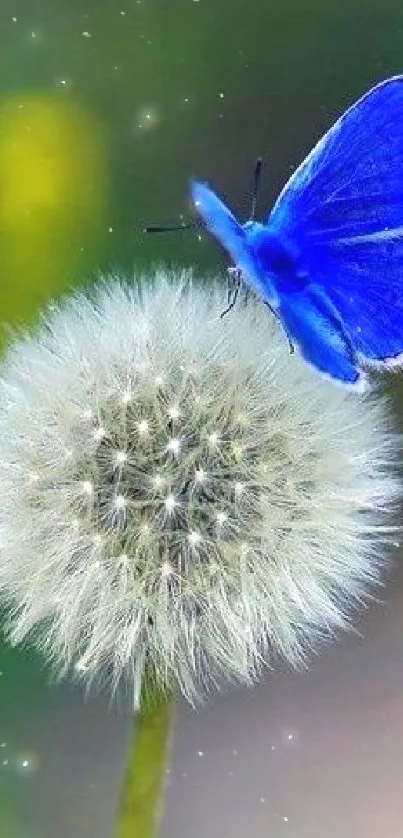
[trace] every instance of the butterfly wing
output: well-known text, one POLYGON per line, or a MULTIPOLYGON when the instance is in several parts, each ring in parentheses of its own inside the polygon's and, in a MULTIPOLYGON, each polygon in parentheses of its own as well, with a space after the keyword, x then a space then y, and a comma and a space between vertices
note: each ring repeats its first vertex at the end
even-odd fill
POLYGON ((197 210, 210 233, 215 236, 230 255, 234 263, 247 277, 254 290, 258 292, 265 301, 275 303, 277 298, 271 285, 269 274, 263 274, 259 269, 250 247, 246 230, 236 219, 225 204, 219 198, 206 184, 193 180, 190 185, 191 196, 197 210))
POLYGON ((282 295, 278 311, 290 339, 297 344, 303 358, 318 371, 330 379, 348 388, 363 392, 367 386, 367 379, 362 370, 358 369, 356 355, 339 316, 334 306, 320 288, 311 287, 307 295, 305 291, 282 295))
POLYGON ((276 202, 268 220, 269 227, 287 237, 299 250, 304 269, 310 278, 305 290, 307 301, 316 286, 325 294, 337 310, 356 352, 362 360, 382 366, 402 362, 403 344, 403 76, 397 76, 377 85, 348 110, 319 142, 289 180, 276 202))

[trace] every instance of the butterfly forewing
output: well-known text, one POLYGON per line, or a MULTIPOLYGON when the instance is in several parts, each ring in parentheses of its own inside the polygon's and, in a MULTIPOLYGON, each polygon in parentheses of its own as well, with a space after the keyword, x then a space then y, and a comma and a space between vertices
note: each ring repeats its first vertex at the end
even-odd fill
POLYGON ((270 216, 269 225, 285 234, 298 247, 311 284, 321 287, 337 309, 358 354, 370 362, 394 361, 403 351, 403 77, 399 76, 382 83, 367 94, 345 113, 318 144, 292 177, 281 193, 270 216))

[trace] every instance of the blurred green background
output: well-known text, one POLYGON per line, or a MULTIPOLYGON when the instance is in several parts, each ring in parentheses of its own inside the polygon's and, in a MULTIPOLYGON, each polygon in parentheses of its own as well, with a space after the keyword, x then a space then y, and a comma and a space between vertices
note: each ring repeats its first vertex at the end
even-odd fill
MULTIPOLYGON (((259 207, 265 213, 287 177, 342 110, 376 81, 403 70, 403 7, 399 0, 254 0, 2 0, 0 7, 0 322, 10 323, 30 321, 45 301, 110 270, 131 275, 155 261, 196 266, 198 270, 224 266, 222 254, 205 235, 194 231, 147 237, 140 232, 146 223, 176 223, 191 216, 187 180, 193 175, 211 181, 238 214, 248 213, 253 162, 260 153, 266 162, 259 207)), ((85 699, 66 685, 56 690, 47 687, 46 674, 35 657, 2 647, 0 665, 0 737, 5 743, 0 757, 0 835, 6 838, 69 836, 108 836, 108 817, 96 822, 90 789, 95 783, 94 797, 109 788, 109 811, 113 809, 114 780, 118 787, 123 759, 124 724, 109 716, 106 703, 88 705, 84 717, 79 710, 85 699), (78 750, 69 750, 70 774, 66 769, 66 743, 70 740, 76 712, 84 737, 78 750), (67 787, 73 773, 81 777, 81 795, 67 787), (18 757, 17 743, 30 751, 34 742, 36 757, 18 757), (47 724, 50 705, 55 727, 47 724), (100 780, 97 772, 101 763, 106 769, 100 780), (105 751, 92 747, 98 739, 105 751), (113 762, 113 781, 107 772, 113 762)))

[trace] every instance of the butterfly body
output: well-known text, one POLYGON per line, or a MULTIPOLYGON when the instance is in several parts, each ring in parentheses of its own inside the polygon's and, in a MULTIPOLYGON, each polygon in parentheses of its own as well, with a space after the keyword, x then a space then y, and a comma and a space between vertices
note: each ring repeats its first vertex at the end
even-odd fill
POLYGON ((247 284, 277 312, 289 337, 298 347, 305 360, 334 381, 348 387, 363 389, 367 384, 365 368, 371 365, 382 369, 403 364, 403 76, 397 76, 376 86, 347 111, 320 141, 287 183, 266 220, 239 223, 229 209, 207 185, 193 180, 191 187, 193 200, 208 229, 228 251, 247 284))
POLYGON ((243 227, 246 234, 246 244, 253 253, 257 268, 262 276, 271 275, 276 297, 279 292, 302 290, 307 280, 307 275, 303 265, 303 258, 301 252, 289 242, 280 233, 273 230, 267 225, 257 222, 247 222, 243 227))

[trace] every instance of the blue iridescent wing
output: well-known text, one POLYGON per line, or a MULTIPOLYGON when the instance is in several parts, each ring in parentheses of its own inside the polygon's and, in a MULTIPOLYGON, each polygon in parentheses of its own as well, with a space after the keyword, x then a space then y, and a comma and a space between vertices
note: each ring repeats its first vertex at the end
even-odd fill
POLYGON ((308 292, 287 293, 281 295, 278 313, 285 326, 289 339, 296 343, 303 358, 318 371, 329 379, 346 387, 361 392, 365 390, 368 384, 366 375, 357 366, 357 361, 354 349, 345 331, 344 326, 336 309, 319 287, 312 286, 308 292))
POLYGON ((269 275, 263 275, 257 268, 257 264, 250 247, 246 230, 236 219, 227 207, 207 185, 193 179, 190 184, 191 196, 196 208, 210 233, 214 235, 231 256, 235 264, 247 277, 252 287, 268 302, 275 302, 275 294, 270 282, 269 275))
POLYGON ((277 200, 268 220, 269 228, 287 237, 299 250, 304 269, 310 278, 304 293, 307 299, 316 286, 327 295, 339 314, 347 334, 361 360, 384 366, 402 362, 403 344, 403 76, 398 76, 381 83, 371 90, 346 112, 320 141, 290 179, 277 200))

